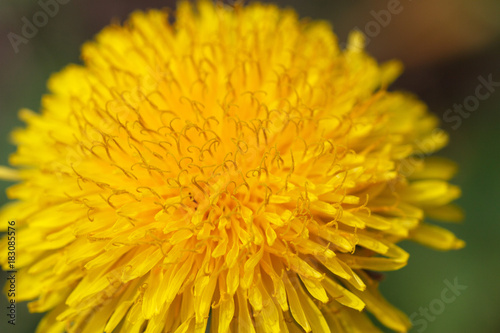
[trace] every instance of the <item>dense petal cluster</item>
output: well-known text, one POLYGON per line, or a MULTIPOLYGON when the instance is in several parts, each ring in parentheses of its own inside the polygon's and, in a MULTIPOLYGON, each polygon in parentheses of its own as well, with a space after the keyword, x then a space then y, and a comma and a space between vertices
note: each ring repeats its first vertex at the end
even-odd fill
MULTIPOLYGON (((451 203, 461 191, 447 182, 456 169, 451 162, 426 156, 446 144, 447 138, 425 106, 410 94, 386 90, 401 68, 397 61, 379 65, 362 50, 362 36, 352 33, 347 49, 340 49, 328 23, 299 20, 294 12, 263 4, 230 7, 201 0, 195 8, 187 2, 180 3, 173 22, 166 11, 135 12, 124 26, 110 25, 82 48, 83 65, 71 65, 49 80, 50 93, 43 97, 41 115, 24 109, 20 114, 28 127, 12 133, 19 150, 10 158, 15 170, 0 169, 1 177, 21 180, 7 191, 13 202, 2 210, 0 220, 15 219, 18 225, 19 300, 32 300, 28 307, 35 312, 50 311, 39 325, 39 332, 204 332, 209 322, 212 332, 377 332, 365 312, 369 311, 384 325, 396 331, 407 331, 410 320, 380 297, 376 271, 396 270, 406 265, 409 254, 395 244, 407 238, 438 249, 457 249, 464 243, 444 229, 423 222, 425 216, 455 221, 461 214, 451 203)), ((8 260, 2 251, 0 260, 5 268, 8 260)))

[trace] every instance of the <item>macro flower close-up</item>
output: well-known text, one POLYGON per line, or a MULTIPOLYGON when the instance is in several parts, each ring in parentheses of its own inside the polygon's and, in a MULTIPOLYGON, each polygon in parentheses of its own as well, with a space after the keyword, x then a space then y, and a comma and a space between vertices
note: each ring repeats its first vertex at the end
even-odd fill
MULTIPOLYGON (((45 313, 36 332, 270 332, 382 332, 381 325, 395 332, 407 332, 412 324, 407 315, 385 299, 379 289, 385 273, 406 267, 410 256, 398 243, 408 240, 436 250, 459 250, 466 244, 438 221, 460 222, 464 213, 454 202, 462 194, 459 187, 449 182, 458 169, 456 163, 433 154, 448 144, 448 134, 440 126, 440 119, 415 95, 390 88, 404 68, 396 59, 379 63, 364 51, 365 35, 352 30, 343 46, 327 21, 301 19, 294 10, 263 3, 229 4, 181 1, 175 10, 134 11, 124 23, 113 22, 81 47, 81 65, 72 64, 49 77, 47 94, 42 97, 40 112, 24 109, 18 113, 24 124, 10 134, 16 148, 7 165, 0 167, 0 180, 15 182, 6 190, 9 201, 0 212, 1 230, 8 232, 8 221, 16 221, 16 302, 28 301, 29 312, 45 313)), ((4 271, 9 271, 9 240, 6 234, 0 244, 0 262, 4 271)))

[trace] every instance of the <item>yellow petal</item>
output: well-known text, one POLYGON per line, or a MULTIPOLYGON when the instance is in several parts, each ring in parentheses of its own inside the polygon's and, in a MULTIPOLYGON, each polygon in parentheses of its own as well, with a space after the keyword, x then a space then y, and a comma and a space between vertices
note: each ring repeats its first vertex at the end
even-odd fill
POLYGON ((300 303, 301 303, 305 315, 308 319, 311 328, 311 332, 321 332, 330 333, 331 331, 322 313, 318 308, 311 298, 306 295, 302 288, 296 288, 300 303))
POLYGON ((409 176, 413 179, 429 179, 448 180, 452 178, 456 173, 458 168, 456 164, 452 161, 447 159, 434 156, 426 158, 422 169, 416 170, 409 176))
POLYGON ((248 301, 247 297, 242 289, 238 289, 237 293, 238 303, 238 318, 237 333, 255 333, 254 325, 249 311, 248 305, 248 301))
POLYGON ((229 327, 234 315, 235 310, 234 299, 232 296, 229 296, 221 300, 219 312, 219 316, 217 317, 214 316, 213 321, 219 321, 218 333, 225 333, 229 331, 229 327))
POLYGON ((429 218, 434 219, 445 222, 461 222, 464 218, 464 214, 463 210, 459 207, 453 204, 449 204, 443 206, 428 208, 425 209, 425 213, 429 218))
POLYGON ((296 286, 299 286, 296 279, 292 281, 296 282, 295 286, 291 282, 286 274, 283 275, 283 280, 285 287, 291 312, 293 317, 302 328, 307 332, 311 332, 311 327, 309 323, 308 318, 304 310, 297 291, 296 286))
POLYGON ((325 278, 322 282, 324 287, 330 296, 334 299, 339 303, 348 307, 361 311, 365 306, 364 302, 352 293, 346 289, 336 282, 329 278, 325 278))
POLYGON ((263 305, 261 309, 257 310, 256 317, 257 326, 261 326, 264 332, 280 333, 280 328, 278 310, 274 301, 269 294, 265 288, 263 284, 259 284, 259 289, 262 296, 262 301, 263 305))
POLYGON ((4 180, 15 181, 21 180, 21 176, 18 170, 12 169, 4 166, 0 166, 0 180, 4 180))
POLYGON ((461 193, 460 189, 456 186, 451 185, 444 181, 436 180, 422 180, 413 182, 402 194, 403 199, 411 203, 415 203, 422 206, 432 206, 430 207, 441 206, 447 204, 451 201, 459 197, 461 193))
POLYGON ((380 294, 376 288, 378 284, 369 281, 369 279, 366 274, 360 271, 359 273, 367 283, 367 289, 363 292, 360 291, 348 285, 349 289, 366 304, 366 308, 382 323, 386 326, 398 332, 406 332, 411 325, 410 321, 405 314, 388 303, 380 294))
POLYGON ((316 281, 305 277, 299 276, 304 284, 306 288, 313 297, 320 301, 326 304, 329 300, 325 289, 320 281, 316 281))
POLYGON ((465 247, 465 242, 459 239, 451 232, 447 230, 437 226, 426 224, 422 224, 416 229, 411 233, 412 239, 417 242, 435 249, 440 250, 444 250, 459 249, 465 247))

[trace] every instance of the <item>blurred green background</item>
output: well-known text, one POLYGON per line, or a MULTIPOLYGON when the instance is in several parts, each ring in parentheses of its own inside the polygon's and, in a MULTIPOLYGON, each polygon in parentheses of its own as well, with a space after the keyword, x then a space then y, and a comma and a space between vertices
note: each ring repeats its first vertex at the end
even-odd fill
MULTIPOLYGON (((415 320, 423 320, 411 332, 445 333, 450 332, 500 332, 500 284, 497 278, 500 274, 500 250, 496 247, 500 242, 500 205, 496 202, 500 197, 500 134, 500 87, 495 87, 489 98, 479 103, 469 115, 460 117, 461 122, 443 121, 442 128, 449 132, 451 139, 450 145, 439 153, 458 162, 461 171, 453 181, 463 189, 463 197, 457 202, 466 210, 466 220, 460 225, 446 225, 468 243, 465 249, 453 252, 436 252, 411 243, 401 245, 412 254, 408 266, 398 271, 389 273, 381 284, 382 293, 393 303, 409 315, 416 313, 415 320), (468 287, 453 301, 427 319, 419 313, 420 309, 438 304, 447 279, 451 284, 455 280, 468 287)), ((402 60, 407 70, 392 88, 415 92, 442 120, 446 111, 474 96, 481 76, 500 83, 500 0, 448 0, 330 1, 325 0, 295 1, 273 1, 283 7, 295 8, 301 17, 327 20, 332 23, 341 43, 345 43, 349 31, 356 28, 366 33, 370 39, 366 49, 379 61, 397 58, 402 60)), ((17 111, 24 106, 38 111, 41 96, 46 92, 45 83, 51 73, 59 70, 69 63, 80 63, 79 54, 80 45, 91 38, 113 19, 122 21, 133 9, 175 7, 175 1, 143 0, 74 0, 60 6, 57 13, 25 44, 20 44, 16 53, 7 36, 11 32, 21 35, 22 17, 32 18, 41 8, 37 0, 1 0, 0 8, 0 165, 7 165, 8 155, 16 149, 9 142, 9 131, 23 124, 17 119, 17 111)), ((17 307, 17 326, 8 325, 5 314, 6 297, 0 297, 0 332, 33 332, 41 315, 28 313, 24 304, 17 307)), ((4 192, 9 183, 0 182, 0 205, 7 201, 4 192)), ((2 273, 1 280, 5 281, 6 274, 2 273)))

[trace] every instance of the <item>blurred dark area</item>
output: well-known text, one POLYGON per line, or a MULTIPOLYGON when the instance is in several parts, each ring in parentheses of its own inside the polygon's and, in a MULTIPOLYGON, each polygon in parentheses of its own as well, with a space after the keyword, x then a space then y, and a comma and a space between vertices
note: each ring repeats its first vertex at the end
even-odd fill
MULTIPOLYGON (((404 243, 403 247, 412 254, 408 266, 396 272, 389 272, 381 285, 382 292, 391 302, 416 320, 413 332, 476 332, 489 333, 500 332, 500 320, 497 315, 500 304, 500 285, 496 278, 500 273, 500 252, 495 245, 500 238, 500 211, 496 202, 500 195, 500 151, 499 147, 500 113, 500 0, 416 0, 362 1, 293 0, 289 1, 272 1, 282 7, 295 8, 301 17, 326 20, 331 23, 341 45, 345 44, 350 31, 358 29, 367 35, 367 51, 380 62, 396 58, 402 60, 406 70, 391 88, 411 92, 419 96, 442 121, 441 127, 450 133, 450 145, 437 154, 454 159, 460 165, 460 172, 453 181, 462 188, 463 194, 458 202, 467 213, 464 223, 446 226, 467 242, 466 248, 455 252, 436 252, 411 243, 404 243), (421 308, 429 308, 438 303, 447 281, 452 283, 456 278, 461 285, 468 286, 454 300, 428 318, 421 314, 421 308)), ((144 1, 134 0, 61 0, 57 10, 33 36, 14 46, 12 40, 12 33, 22 36, 23 18, 30 20, 43 8, 38 0, 1 0, 0 6, 0 165, 8 165, 8 155, 16 149, 9 142, 9 133, 16 127, 23 126, 17 117, 18 110, 25 107, 39 111, 40 98, 46 91, 46 82, 50 75, 70 63, 81 63, 79 58, 80 46, 111 22, 122 22, 134 10, 152 8, 175 8, 175 1, 149 0, 144 1)), ((33 332, 40 315, 29 314, 24 306, 18 306, 18 324, 13 329, 1 311, 0 332, 33 332)), ((0 204, 6 203, 5 189, 10 185, 3 181, 0 185, 0 204)), ((0 297, 0 308, 5 309, 6 297, 0 297)), ((1 277, 5 282, 5 273, 1 277)))

